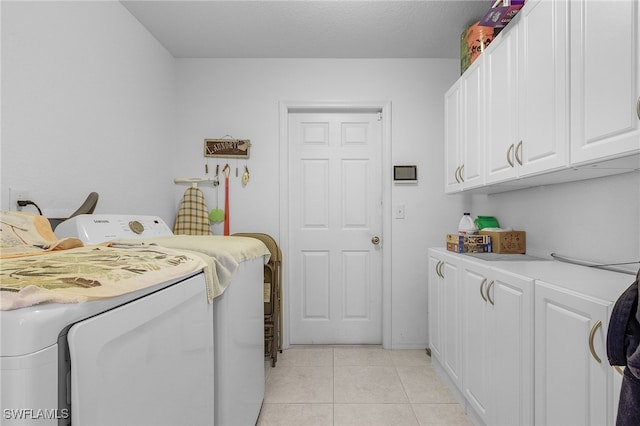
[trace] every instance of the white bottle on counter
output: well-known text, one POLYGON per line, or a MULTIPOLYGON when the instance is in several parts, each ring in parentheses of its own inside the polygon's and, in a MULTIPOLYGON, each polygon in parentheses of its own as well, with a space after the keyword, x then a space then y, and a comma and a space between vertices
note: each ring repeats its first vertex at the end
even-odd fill
POLYGON ((459 235, 477 234, 478 230, 474 222, 471 218, 470 213, 466 212, 461 219, 458 226, 458 231, 459 235))

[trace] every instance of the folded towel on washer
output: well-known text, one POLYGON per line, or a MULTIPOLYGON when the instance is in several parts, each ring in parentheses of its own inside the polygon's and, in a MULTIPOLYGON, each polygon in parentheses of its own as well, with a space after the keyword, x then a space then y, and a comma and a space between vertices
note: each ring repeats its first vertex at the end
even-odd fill
POLYGON ((198 255, 209 265, 205 270, 205 275, 211 289, 210 300, 221 295, 229 285, 241 262, 255 258, 262 257, 265 264, 269 262, 270 252, 265 244, 258 239, 247 237, 223 236, 197 236, 175 235, 173 236, 119 240, 113 241, 113 245, 155 245, 187 251, 198 255))
POLYGON ((44 254, 53 251, 70 249, 83 246, 82 241, 76 238, 70 238, 58 239, 52 229, 49 220, 43 216, 28 212, 6 211, 0 211, 0 258, 4 259, 9 258, 20 257, 44 254))
POLYGON ((189 235, 212 235, 208 214, 209 212, 205 202, 204 195, 200 189, 196 187, 190 187, 185 192, 181 201, 173 230, 174 234, 189 235))
POLYGON ((187 276, 207 268, 207 264, 200 256, 187 252, 158 246, 131 247, 86 246, 62 251, 51 252, 37 256, 3 259, 0 271, 0 310, 10 310, 42 303, 72 303, 114 297, 187 276))

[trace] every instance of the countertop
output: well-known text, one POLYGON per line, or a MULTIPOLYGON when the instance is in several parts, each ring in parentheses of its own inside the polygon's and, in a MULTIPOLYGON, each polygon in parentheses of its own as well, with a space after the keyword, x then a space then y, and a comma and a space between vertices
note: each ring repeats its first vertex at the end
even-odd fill
MULTIPOLYGON (((481 256, 472 256, 465 254, 459 254, 448 251, 444 248, 431 248, 438 253, 445 253, 462 261, 468 262, 522 277, 536 280, 607 301, 613 302, 636 280, 633 275, 577 265, 550 259, 542 259, 529 256, 504 260, 483 260, 481 256)), ((525 256, 523 255, 500 255, 504 256, 525 256)))

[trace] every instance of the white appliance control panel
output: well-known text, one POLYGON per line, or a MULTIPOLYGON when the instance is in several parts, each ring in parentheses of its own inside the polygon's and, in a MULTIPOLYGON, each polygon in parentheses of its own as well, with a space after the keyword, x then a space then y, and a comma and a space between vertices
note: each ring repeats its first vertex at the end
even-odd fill
POLYGON ((95 244, 120 239, 152 237, 167 236, 173 235, 172 231, 162 219, 156 216, 132 215, 100 214, 93 214, 89 215, 79 215, 71 218, 59 224, 55 229, 55 233, 59 238, 74 237, 78 238, 86 243, 95 244))

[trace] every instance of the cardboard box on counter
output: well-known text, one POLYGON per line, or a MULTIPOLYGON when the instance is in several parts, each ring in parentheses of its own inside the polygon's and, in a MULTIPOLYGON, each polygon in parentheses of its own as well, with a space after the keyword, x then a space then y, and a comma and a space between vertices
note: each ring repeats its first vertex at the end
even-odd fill
POLYGON ((447 242, 447 250, 458 253, 487 253, 491 252, 491 244, 466 244, 460 245, 455 243, 451 243, 447 242))
POLYGON ((448 251, 459 253, 478 253, 491 252, 492 250, 491 240, 490 236, 484 235, 469 235, 447 234, 446 239, 446 246, 448 251))
POLYGON ((491 240, 489 236, 485 235, 473 234, 460 235, 458 234, 447 234, 446 239, 446 243, 465 244, 490 244, 491 240))
POLYGON ((485 235, 491 238, 492 251, 495 253, 518 254, 526 254, 526 238, 525 231, 487 231, 481 230, 478 235, 485 235))

